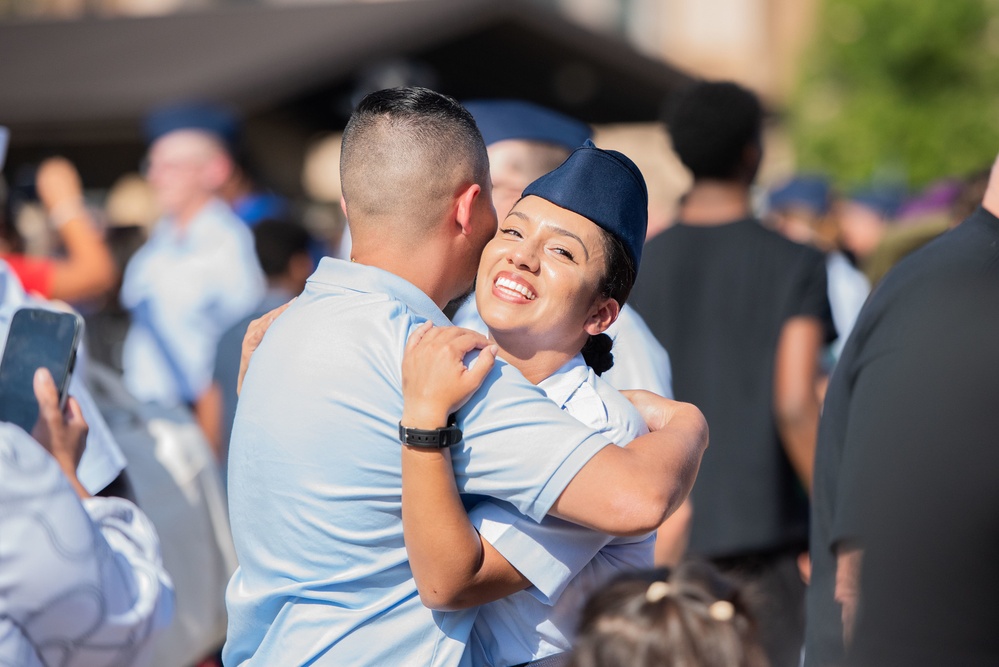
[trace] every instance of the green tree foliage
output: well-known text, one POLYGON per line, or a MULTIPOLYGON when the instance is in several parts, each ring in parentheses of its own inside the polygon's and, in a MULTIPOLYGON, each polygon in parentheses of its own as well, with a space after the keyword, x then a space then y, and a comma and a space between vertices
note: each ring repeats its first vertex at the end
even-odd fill
POLYGON ((999 150, 999 0, 825 0, 817 38, 803 66, 803 76, 791 107, 790 124, 802 168, 827 171, 844 187, 886 177, 903 180, 916 187, 943 176, 962 176, 990 164, 999 150))

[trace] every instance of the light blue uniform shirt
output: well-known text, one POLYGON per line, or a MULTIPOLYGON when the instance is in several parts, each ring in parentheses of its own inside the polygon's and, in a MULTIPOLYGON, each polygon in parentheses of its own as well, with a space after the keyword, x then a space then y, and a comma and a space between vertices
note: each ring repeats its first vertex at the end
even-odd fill
MULTIPOLYGON (((92 494, 101 491, 117 478, 126 465, 126 460, 92 397, 85 387, 84 378, 86 357, 81 338, 76 368, 71 377, 67 393, 77 399, 88 427, 87 444, 77 470, 77 475, 84 487, 92 494)), ((49 305, 26 295, 18 279, 6 263, 0 260, 0 349, 4 348, 13 313, 23 307, 53 308, 49 305)))
MULTIPOLYGON (((613 352, 614 366, 599 377, 620 390, 642 389, 672 399, 673 395, 670 360, 667 352, 659 342, 638 313, 625 303, 617 319, 606 332, 614 342, 613 352)), ((453 319, 455 325, 488 335, 488 329, 478 313, 474 298, 469 298, 456 312, 453 319)))
MULTIPOLYGON (((614 577, 625 572, 651 568, 654 561, 655 533, 639 537, 617 538, 548 516, 539 524, 525 517, 507 504, 489 501, 477 505, 470 513, 470 519, 480 534, 533 584, 530 588, 480 607, 469 648, 473 665, 509 667, 570 650, 582 606, 593 591, 614 577)), ((639 413, 620 393, 599 377, 585 363, 581 355, 577 356, 539 385, 553 402, 575 418, 621 446, 649 431, 639 413)))
POLYGON ((204 206, 182 232, 170 217, 160 220, 148 242, 136 252, 125 271, 120 300, 133 319, 123 347, 123 366, 126 388, 139 399, 169 406, 192 402, 206 390, 211 382, 216 347, 223 332, 254 309, 264 294, 265 281, 255 253, 252 233, 222 200, 212 200, 204 206))
MULTIPOLYGON (((402 414, 401 363, 408 336, 427 319, 442 327, 451 324, 433 302, 413 284, 379 269, 325 257, 296 302, 272 325, 255 354, 240 395, 230 448, 228 484, 232 530, 240 565, 227 588, 229 631, 223 655, 225 665, 468 665, 465 649, 477 611, 433 612, 421 604, 405 551, 401 518, 401 456, 397 425, 402 414)), ((506 501, 532 520, 540 520, 582 466, 610 441, 570 417, 510 365, 499 360, 482 386, 457 414, 465 440, 451 449, 458 489, 469 498, 487 496, 506 501)))

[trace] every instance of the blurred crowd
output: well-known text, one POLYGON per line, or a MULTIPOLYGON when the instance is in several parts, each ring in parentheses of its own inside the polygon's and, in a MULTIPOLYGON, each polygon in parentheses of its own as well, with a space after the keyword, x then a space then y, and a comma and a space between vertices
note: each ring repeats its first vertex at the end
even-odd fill
MULTIPOLYGON (((994 553, 995 476, 987 441, 995 439, 997 280, 999 224, 988 206, 989 171, 950 175, 916 193, 893 181, 840 190, 822 173, 797 174, 777 183, 758 183, 764 110, 753 94, 733 84, 699 83, 681 95, 664 120, 674 151, 694 178, 670 228, 650 232, 632 293, 612 329, 614 365, 601 377, 619 390, 642 389, 698 407, 711 433, 692 492, 660 527, 647 567, 616 566, 574 604, 575 646, 488 664, 687 665, 997 664, 999 645, 978 627, 995 621, 992 575, 982 574, 994 553), (985 616, 960 626, 947 615, 966 619, 975 612, 985 616)), ((233 433, 247 328, 302 293, 322 257, 351 260, 351 237, 344 229, 320 238, 302 222, 302 207, 256 182, 240 154, 240 124, 231 113, 208 104, 161 108, 146 119, 147 157, 140 173, 124 175, 106 192, 89 191, 72 163, 56 156, 35 165, 6 165, 0 226, 0 341, 15 310, 28 305, 79 312, 87 324, 66 413, 54 408, 46 378, 35 378, 41 417, 30 437, 4 424, 0 440, 0 664, 150 664, 165 667, 220 664, 227 631, 226 587, 246 553, 234 546, 226 488, 230 449, 244 446, 233 433), (50 546, 21 510, 28 501, 58 536, 50 546), (53 564, 48 552, 73 553, 79 572, 53 564), (71 597, 78 586, 94 592, 97 603, 71 597), (103 611, 83 622, 88 603, 103 611), (56 461, 46 469, 38 444, 56 461)), ((501 223, 533 182, 556 168, 593 133, 579 121, 523 101, 485 100, 467 103, 488 148, 492 203, 501 223)), ((443 309, 456 324, 485 332, 471 301, 443 309)), ((288 664, 304 664, 304 657, 285 646, 288 664)), ((267 484, 251 492, 268 499, 267 484)))

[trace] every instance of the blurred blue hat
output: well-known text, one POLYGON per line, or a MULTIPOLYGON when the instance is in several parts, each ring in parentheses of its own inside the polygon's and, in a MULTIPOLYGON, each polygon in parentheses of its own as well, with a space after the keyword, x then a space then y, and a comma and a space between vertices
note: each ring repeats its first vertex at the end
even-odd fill
POLYGON ((782 186, 771 191, 769 198, 769 207, 772 211, 792 207, 801 207, 806 208, 817 215, 825 215, 830 209, 830 187, 826 180, 819 176, 798 176, 789 180, 782 186))
POLYGON ((620 240, 638 272, 648 221, 648 195, 646 183, 640 170, 629 158, 617 151, 599 149, 589 139, 574 151, 562 165, 530 184, 523 192, 523 196, 537 196, 565 209, 572 211, 590 220, 620 240))
POLYGON ((239 132, 239 124, 235 115, 226 108, 204 103, 185 103, 158 108, 148 115, 144 123, 144 130, 147 142, 151 144, 161 137, 177 130, 190 129, 203 131, 215 135, 231 150, 235 148, 239 132))
POLYGON ((885 184, 856 189, 851 192, 847 200, 867 207, 887 219, 892 219, 896 217, 904 201, 905 193, 903 187, 885 184))
POLYGON ((536 141, 554 144, 572 150, 580 146, 592 136, 591 128, 584 123, 566 115, 526 101, 496 99, 498 100, 472 100, 463 105, 472 114, 487 146, 502 140, 513 139, 536 141))

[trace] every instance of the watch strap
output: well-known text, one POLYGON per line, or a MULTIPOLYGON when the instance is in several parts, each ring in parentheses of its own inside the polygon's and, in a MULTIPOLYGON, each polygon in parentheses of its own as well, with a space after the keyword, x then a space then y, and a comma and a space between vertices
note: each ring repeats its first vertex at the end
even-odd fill
POLYGON ((463 436, 462 432, 456 425, 456 418, 451 414, 448 426, 435 429, 419 429, 405 427, 400 421, 399 428, 399 438, 402 443, 410 446, 428 449, 441 449, 449 447, 460 442, 463 436))

